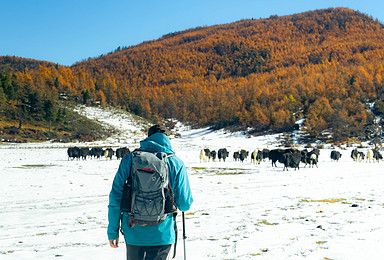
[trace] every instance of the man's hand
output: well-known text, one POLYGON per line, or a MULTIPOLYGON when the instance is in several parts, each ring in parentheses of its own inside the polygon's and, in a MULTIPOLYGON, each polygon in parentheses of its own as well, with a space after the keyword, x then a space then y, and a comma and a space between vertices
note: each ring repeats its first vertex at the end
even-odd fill
POLYGON ((112 248, 118 248, 118 243, 119 239, 115 239, 113 240, 109 240, 109 243, 112 248))

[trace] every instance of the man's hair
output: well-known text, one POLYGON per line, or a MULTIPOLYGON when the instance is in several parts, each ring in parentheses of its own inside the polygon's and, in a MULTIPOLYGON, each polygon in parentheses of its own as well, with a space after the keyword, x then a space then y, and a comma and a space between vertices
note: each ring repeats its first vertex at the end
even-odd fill
POLYGON ((169 131, 165 126, 161 125, 153 125, 153 126, 149 128, 148 133, 148 137, 156 133, 162 133, 168 136, 169 135, 169 131))

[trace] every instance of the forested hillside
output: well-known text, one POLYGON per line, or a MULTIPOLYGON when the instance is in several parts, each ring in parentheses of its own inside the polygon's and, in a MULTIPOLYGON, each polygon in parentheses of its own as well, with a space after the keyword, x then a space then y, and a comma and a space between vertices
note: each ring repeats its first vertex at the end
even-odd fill
MULTIPOLYGON (((16 142, 24 142, 36 140, 42 140, 53 139, 65 141, 76 140, 90 141, 102 138, 108 135, 109 130, 103 128, 98 122, 94 122, 72 111, 73 105, 81 100, 78 92, 74 86, 80 86, 77 82, 76 73, 74 76, 71 69, 63 66, 59 66, 52 63, 14 57, 0 57, 0 97, 0 140, 16 142)), ((84 96, 89 92, 83 91, 84 96)))
MULTIPOLYGON (((351 137, 371 138, 380 134, 378 126, 383 122, 375 122, 371 109, 377 115, 384 114, 384 88, 383 84, 384 70, 384 26, 368 16, 349 9, 337 8, 309 12, 282 17, 272 16, 267 19, 244 20, 229 24, 197 28, 165 35, 160 39, 129 47, 120 47, 107 55, 77 63, 70 67, 45 64, 39 64, 38 69, 26 69, 15 71, 15 64, 9 64, 13 69, 6 69, 7 63, 0 59, 1 68, 0 103, 7 108, 7 112, 2 113, 3 119, 16 120, 20 117, 19 103, 27 104, 22 113, 33 113, 30 94, 37 93, 41 98, 41 106, 47 108, 52 105, 53 117, 60 118, 60 111, 56 105, 60 95, 64 99, 71 99, 86 103, 117 106, 147 118, 175 118, 196 126, 230 127, 238 129, 249 129, 256 133, 294 130, 296 118, 305 117, 304 129, 309 136, 319 139, 325 132, 331 133, 334 140, 341 141, 351 137)), ((45 120, 50 117, 45 109, 46 115, 45 120)))

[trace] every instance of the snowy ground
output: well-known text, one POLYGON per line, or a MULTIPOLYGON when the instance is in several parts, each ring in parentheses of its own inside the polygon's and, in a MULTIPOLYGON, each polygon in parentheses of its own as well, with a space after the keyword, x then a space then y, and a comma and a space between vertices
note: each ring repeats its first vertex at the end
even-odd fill
MULTIPOLYGON (((283 167, 272 168, 269 161, 254 166, 249 160, 243 163, 235 162, 230 158, 225 162, 199 163, 199 151, 203 148, 217 149, 225 147, 232 153, 240 148, 251 150, 258 148, 275 148, 277 136, 250 138, 240 134, 227 134, 223 131, 211 132, 206 129, 191 130, 180 126, 181 138, 171 138, 176 155, 183 159, 188 169, 194 200, 191 210, 186 213, 186 244, 187 258, 192 260, 211 259, 384 259, 384 182, 383 163, 355 162, 350 158, 350 149, 339 150, 343 155, 339 162, 331 162, 329 149, 321 149, 319 168, 302 168, 298 171, 291 170, 283 172, 283 167)), ((0 144, 0 191, 0 259, 125 259, 125 246, 122 237, 120 246, 117 250, 109 247, 106 234, 108 196, 119 161, 93 160, 68 161, 65 148, 72 145, 85 146, 101 145, 107 147, 127 146, 132 149, 137 148, 139 140, 145 137, 142 126, 130 117, 121 113, 82 108, 81 113, 116 126, 124 132, 105 141, 89 144, 59 144, 53 143, 31 144, 0 144)), ((183 259, 183 240, 179 238, 176 259, 183 259)), ((181 217, 178 216, 179 232, 182 233, 181 217)))

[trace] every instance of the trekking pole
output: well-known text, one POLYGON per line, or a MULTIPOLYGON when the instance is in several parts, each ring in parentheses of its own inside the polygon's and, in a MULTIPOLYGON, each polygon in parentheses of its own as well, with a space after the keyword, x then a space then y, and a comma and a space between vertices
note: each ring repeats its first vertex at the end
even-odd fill
POLYGON ((183 236, 184 252, 184 260, 186 260, 186 245, 185 241, 187 237, 186 238, 185 227, 185 217, 184 212, 182 212, 182 216, 183 230, 183 236))

